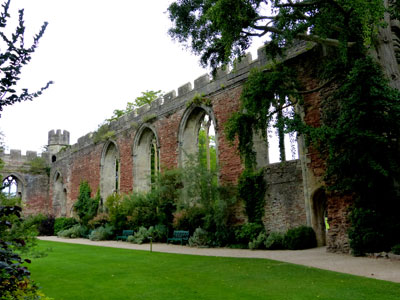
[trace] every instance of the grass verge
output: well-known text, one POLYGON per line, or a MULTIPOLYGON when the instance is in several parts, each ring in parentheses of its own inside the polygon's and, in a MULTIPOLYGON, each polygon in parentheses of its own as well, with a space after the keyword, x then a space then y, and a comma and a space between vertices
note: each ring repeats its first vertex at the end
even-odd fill
POLYGON ((32 277, 42 288, 45 294, 57 300, 102 299, 112 300, 147 299, 155 300, 162 299, 214 299, 253 299, 283 300, 288 299, 340 299, 365 300, 388 299, 399 300, 400 284, 327 271, 270 260, 258 259, 211 257, 160 253, 62 243, 56 242, 39 241, 40 249, 47 249, 47 257, 34 259, 29 267, 32 273, 32 277))

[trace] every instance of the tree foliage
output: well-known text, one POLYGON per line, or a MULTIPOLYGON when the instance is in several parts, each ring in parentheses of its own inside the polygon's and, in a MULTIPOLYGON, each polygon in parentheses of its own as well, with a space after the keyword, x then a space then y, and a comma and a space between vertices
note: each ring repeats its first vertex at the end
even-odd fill
POLYGON ((146 90, 146 91, 141 93, 142 95, 136 98, 134 102, 128 102, 126 106, 125 110, 121 110, 117 109, 113 111, 113 116, 105 121, 110 122, 116 120, 117 120, 124 115, 134 111, 137 108, 142 106, 146 104, 150 105, 153 101, 163 96, 161 90, 156 91, 150 90, 151 91, 146 90))
MULTIPOLYGON (((371 46, 379 25, 384 25, 382 21, 386 3, 382 0, 375 0, 371 1, 359 0, 350 1, 344 0, 271 0, 178 0, 171 4, 168 9, 170 19, 174 22, 169 31, 171 37, 189 46, 195 54, 201 55, 201 61, 203 65, 209 65, 213 68, 229 63, 236 57, 242 56, 249 47, 254 37, 259 37, 268 42, 268 53, 274 55, 291 45, 294 40, 304 40, 319 43, 327 46, 340 47, 344 54, 348 47, 354 47, 371 46)), ((396 17, 398 4, 395 0, 391 10, 392 17, 396 17)))
POLYGON ((31 261, 28 259, 23 259, 20 252, 15 250, 20 250, 26 248, 26 241, 22 235, 14 235, 11 233, 16 226, 20 227, 17 223, 22 223, 21 214, 22 209, 17 206, 1 206, 0 207, 0 298, 5 300, 18 299, 49 299, 42 294, 38 289, 38 287, 30 278, 30 273, 26 266, 31 261))
POLYGON ((32 45, 28 46, 25 45, 25 38, 24 11, 23 9, 19 10, 19 15, 18 24, 14 32, 9 36, 5 31, 10 16, 9 11, 8 13, 11 0, 7 0, 2 5, 2 10, 0 13, 0 69, 0 111, 6 106, 14 104, 14 103, 33 99, 41 95, 44 90, 48 88, 52 81, 49 81, 46 85, 36 92, 29 92, 28 89, 22 89, 22 91, 17 91, 16 88, 23 67, 29 63, 33 54, 38 46, 38 44, 44 33, 48 24, 45 22, 38 33, 34 36, 32 45))
POLYGON ((86 226, 90 220, 96 216, 99 207, 100 201, 100 194, 98 190, 95 197, 91 199, 91 187, 87 181, 81 181, 79 188, 79 192, 78 199, 74 205, 74 209, 79 217, 81 223, 86 226))

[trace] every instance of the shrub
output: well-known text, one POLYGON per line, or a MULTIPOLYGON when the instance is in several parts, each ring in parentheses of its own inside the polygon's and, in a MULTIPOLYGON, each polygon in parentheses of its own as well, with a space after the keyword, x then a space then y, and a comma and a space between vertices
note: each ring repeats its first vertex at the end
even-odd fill
POLYGON ((264 249, 265 247, 265 242, 267 238, 267 234, 265 232, 261 232, 256 239, 253 239, 253 241, 249 242, 248 247, 253 250, 258 249, 264 249))
POLYGON ((237 227, 235 231, 236 242, 247 245, 250 242, 256 239, 259 235, 259 234, 265 230, 263 225, 258 223, 247 223, 245 224, 237 227))
POLYGON ((74 218, 73 218, 59 217, 61 218, 56 218, 54 224, 54 234, 58 236, 58 232, 71 228, 73 226, 78 223, 74 218))
POLYGON ((151 192, 146 194, 142 193, 134 193, 128 196, 125 196, 123 206, 127 212, 127 216, 129 224, 129 227, 134 228, 144 227, 149 228, 147 227, 153 226, 158 223, 158 215, 157 196, 151 192))
POLYGON ((41 221, 37 226, 38 231, 40 236, 53 236, 54 234, 54 228, 55 218, 52 216, 46 216, 45 218, 41 220, 41 221))
POLYGON ((205 213, 204 209, 203 209, 198 206, 194 206, 183 209, 174 213, 173 225, 174 229, 179 230, 186 230, 190 232, 194 232, 198 227, 202 227, 204 224, 205 213))
POLYGON ((288 230, 284 237, 284 244, 285 248, 292 250, 296 250, 303 249, 313 248, 317 246, 317 242, 316 237, 314 230, 310 227, 305 226, 301 226, 296 228, 290 229, 288 230))
POLYGON ((93 241, 107 240, 111 238, 113 235, 113 227, 110 225, 105 225, 104 227, 102 226, 92 231, 89 236, 89 239, 93 241))
POLYGON ((150 236, 153 229, 153 227, 150 227, 148 231, 145 227, 140 227, 138 231, 132 236, 129 236, 127 240, 129 242, 136 244, 141 244, 148 241, 149 240, 148 237, 150 236))
POLYGON ((266 249, 271 250, 285 249, 284 248, 284 234, 283 234, 279 232, 271 232, 268 236, 265 241, 265 245, 266 249))
POLYGON ((0 270, 0 298, 5 300, 18 299, 50 299, 41 294, 38 287, 30 278, 30 273, 26 265, 30 260, 21 258, 20 248, 25 245, 24 236, 20 235, 12 240, 6 240, 4 234, 10 230, 15 224, 15 222, 22 223, 20 215, 22 210, 20 207, 12 206, 0 206, 0 261, 1 265, 0 270))
POLYGON ((25 219, 24 223, 28 224, 28 226, 35 226, 38 232, 38 235, 45 236, 50 236, 54 235, 54 224, 55 220, 54 217, 50 216, 46 216, 41 214, 39 214, 35 216, 30 216, 25 219))
POLYGON ((394 254, 399 255, 400 255, 400 244, 396 244, 398 245, 393 246, 391 250, 394 254))
POLYGON ((391 234, 398 232, 398 226, 399 222, 394 218, 389 218, 387 214, 378 213, 375 209, 359 208, 353 207, 350 214, 349 218, 351 222, 351 226, 349 229, 349 235, 350 245, 353 255, 357 256, 361 256, 367 253, 372 253, 384 251, 388 251, 395 242, 395 235, 391 238, 389 238, 389 231, 391 234), (392 230, 388 230, 389 226, 392 230))
POLYGON ((152 239, 153 237, 153 242, 165 242, 167 239, 168 234, 168 230, 167 226, 160 224, 156 224, 158 225, 154 226, 154 230, 151 233, 152 239))
POLYGON ((102 226, 104 227, 109 221, 109 215, 106 213, 100 213, 91 220, 88 223, 88 227, 94 229, 102 226))
POLYGON ((199 227, 200 228, 196 228, 193 235, 190 237, 188 242, 190 247, 197 247, 204 246, 208 245, 208 232, 205 230, 199 227))
POLYGON ((78 224, 77 224, 68 229, 64 230, 58 232, 58 237, 69 238, 77 238, 86 236, 87 228, 82 226, 78 224))
POLYGON ((90 220, 96 216, 100 201, 100 194, 98 190, 94 198, 91 198, 91 187, 87 181, 82 181, 79 186, 79 193, 77 202, 74 205, 74 209, 78 216, 81 224, 86 226, 90 220))

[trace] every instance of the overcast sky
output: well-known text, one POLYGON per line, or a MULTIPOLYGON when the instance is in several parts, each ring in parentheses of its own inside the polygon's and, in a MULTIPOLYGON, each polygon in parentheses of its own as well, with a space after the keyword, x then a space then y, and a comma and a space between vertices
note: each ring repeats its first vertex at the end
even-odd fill
MULTIPOLYGON (((21 149, 23 154, 28 150, 41 152, 43 146, 47 144, 47 135, 49 130, 56 129, 69 130, 71 137, 71 144, 76 143, 78 138, 96 129, 101 122, 112 115, 113 109, 124 109, 128 101, 132 101, 145 90, 161 90, 166 93, 190 81, 193 85, 194 79, 210 71, 200 67, 199 59, 170 38, 167 32, 171 25, 166 12, 168 5, 174 1, 158 0, 144 1, 122 0, 107 1, 101 0, 11 0, 11 20, 18 21, 18 9, 25 8, 26 43, 30 42, 33 35, 37 33, 45 20, 50 23, 30 63, 23 69, 19 88, 27 87, 34 90, 44 86, 49 79, 55 82, 43 95, 31 102, 22 102, 4 108, 0 120, 0 129, 5 135, 4 141, 7 149, 21 149)), ((255 58, 257 49, 262 43, 258 40, 250 50, 255 58)), ((7 30, 11 29, 14 24, 8 23, 7 30)))

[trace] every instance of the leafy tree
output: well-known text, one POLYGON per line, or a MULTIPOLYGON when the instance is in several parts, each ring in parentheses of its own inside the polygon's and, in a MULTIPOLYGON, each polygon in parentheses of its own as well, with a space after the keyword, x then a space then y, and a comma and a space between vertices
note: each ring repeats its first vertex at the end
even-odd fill
POLYGON ((11 0, 7 0, 2 5, 2 10, 0 13, 0 45, 1 49, 0 54, 0 111, 2 111, 3 107, 14 103, 33 99, 41 95, 44 90, 48 88, 52 81, 49 81, 46 85, 36 92, 29 92, 28 89, 22 89, 22 92, 18 92, 15 88, 18 82, 23 66, 29 63, 32 55, 38 46, 39 41, 42 37, 48 24, 46 21, 39 32, 34 38, 31 46, 27 47, 25 45, 25 40, 24 36, 25 32, 24 17, 24 9, 19 10, 19 21, 14 33, 10 37, 5 32, 6 25, 10 16, 8 12, 11 0))
POLYGON ((134 102, 128 102, 125 110, 121 110, 117 109, 113 111, 113 116, 105 121, 108 122, 108 123, 112 121, 117 120, 124 115, 129 113, 133 111, 137 108, 143 105, 148 104, 149 104, 158 98, 163 96, 161 90, 155 91, 150 91, 146 90, 145 92, 142 92, 142 96, 137 97, 134 102))
MULTIPOLYGON (((37 285, 30 278, 30 273, 25 264, 30 262, 30 260, 21 258, 21 254, 29 250, 29 248, 35 245, 37 233, 29 222, 24 222, 21 217, 21 213, 22 209, 15 199, 8 199, 1 191, 4 188, 0 188, 0 259, 1 264, 0 271, 0 299, 49 299, 40 292, 37 285)), ((17 92, 14 88, 17 84, 23 66, 30 61, 32 53, 36 50, 39 41, 48 25, 45 22, 40 31, 34 38, 33 44, 27 49, 24 44, 24 36, 25 28, 23 18, 24 10, 19 10, 19 22, 14 34, 12 34, 10 39, 4 31, 10 16, 8 12, 11 0, 2 3, 2 10, 0 13, 0 46, 2 50, 0 52, 0 112, 4 108, 2 107, 26 100, 32 100, 42 94, 43 90, 47 89, 52 82, 48 82, 46 86, 42 88, 37 92, 31 93, 26 89, 22 89, 22 92, 17 92)), ((2 133, 0 133, 0 151, 3 151, 2 133)), ((0 158, 0 170, 4 164, 0 158)))
POLYGON ((139 107, 146 104, 149 104, 158 98, 163 96, 161 90, 156 91, 150 90, 151 91, 146 90, 145 92, 142 92, 142 96, 137 97, 134 102, 135 107, 139 107))
POLYGON ((392 38, 393 34, 390 26, 399 28, 396 18, 399 16, 400 4, 398 0, 375 0, 371 1, 359 0, 256 0, 178 0, 170 5, 168 9, 170 19, 175 23, 169 31, 171 37, 190 46, 194 53, 200 55, 202 64, 215 68, 222 64, 230 63, 233 58, 242 56, 249 47, 254 37, 264 38, 268 43, 268 53, 275 55, 281 53, 284 48, 292 45, 295 40, 303 40, 317 43, 325 46, 337 48, 341 53, 344 64, 349 51, 357 51, 372 55, 382 66, 393 87, 400 88, 400 71, 398 70, 396 56, 394 49, 395 43, 392 38))
POLYGON ((387 250, 399 241, 400 223, 395 213, 400 209, 398 186, 400 163, 398 142, 400 137, 400 58, 399 46, 400 28, 400 1, 394 0, 272 0, 178 0, 170 5, 168 9, 170 18, 174 23, 169 32, 172 37, 189 46, 193 52, 201 56, 201 63, 215 68, 230 63, 236 58, 241 57, 251 44, 253 38, 262 38, 266 43, 266 52, 272 59, 273 64, 257 70, 253 70, 245 84, 241 98, 241 110, 233 115, 227 125, 227 137, 232 140, 238 138, 240 152, 248 169, 255 168, 255 157, 252 138, 255 131, 265 136, 269 124, 273 123, 280 132, 296 132, 304 135, 308 144, 317 149, 326 163, 325 183, 331 196, 351 197, 354 203, 350 216, 351 226, 349 234, 351 246, 355 254, 387 250), (314 71, 321 85, 312 90, 304 89, 296 69, 289 69, 279 58, 285 57, 285 51, 300 39, 325 51, 328 55, 320 60, 314 71), (321 93, 324 112, 321 116, 321 126, 315 128, 304 123, 301 116, 294 111, 288 115, 283 113, 288 107, 302 104, 304 95, 325 90, 321 93))
POLYGON ((213 136, 208 136, 206 130, 207 129, 202 128, 199 130, 198 141, 198 148, 199 152, 198 152, 200 164, 205 168, 212 171, 216 171, 217 165, 216 158, 215 137, 213 136), (210 146, 210 142, 212 143, 210 146))

